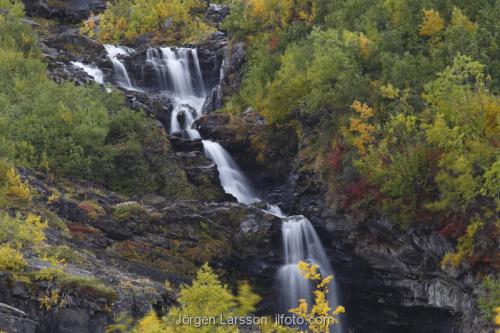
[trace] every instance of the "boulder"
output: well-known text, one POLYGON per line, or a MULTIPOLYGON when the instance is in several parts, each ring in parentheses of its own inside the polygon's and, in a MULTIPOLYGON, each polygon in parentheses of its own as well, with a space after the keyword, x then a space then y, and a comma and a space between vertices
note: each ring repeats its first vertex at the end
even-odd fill
POLYGON ((274 187, 284 183, 291 169, 293 160, 298 148, 298 139, 295 131, 291 126, 283 125, 267 125, 261 115, 249 108, 239 117, 219 112, 214 112, 206 114, 194 123, 202 137, 219 142, 229 152, 243 170, 249 174, 258 183, 259 187, 274 187))
POLYGON ((223 20, 224 20, 227 15, 229 15, 230 9, 228 5, 224 5, 220 4, 210 3, 208 7, 206 12, 206 16, 209 21, 214 22, 218 27, 223 20))
POLYGON ((69 0, 65 1, 61 0, 23 0, 27 15, 32 16, 38 16, 50 19, 57 19, 62 22, 73 23, 78 23, 87 18, 92 13, 98 13, 104 11, 106 8, 106 2, 102 0, 69 0))

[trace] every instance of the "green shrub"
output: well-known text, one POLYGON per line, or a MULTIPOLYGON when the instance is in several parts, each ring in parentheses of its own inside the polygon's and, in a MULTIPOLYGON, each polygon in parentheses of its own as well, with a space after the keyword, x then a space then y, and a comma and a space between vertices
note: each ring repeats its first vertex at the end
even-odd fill
POLYGON ((83 26, 82 31, 92 37, 96 36, 99 41, 109 43, 132 42, 140 35, 146 33, 154 33, 159 40, 178 41, 188 42, 206 37, 209 32, 213 31, 200 14, 206 5, 200 0, 119 0, 112 3, 99 17, 98 25, 94 17, 90 17, 83 26))
POLYGON ((14 248, 9 245, 0 245, 0 271, 10 271, 17 272, 22 271, 26 267, 26 263, 21 252, 14 248))
POLYGON ((500 280, 487 277, 483 281, 481 285, 482 293, 479 299, 479 306, 487 320, 491 321, 495 315, 495 311, 500 307, 500 280))
POLYGON ((32 192, 28 182, 22 181, 18 173, 15 168, 11 166, 4 160, 0 158, 0 207, 13 207, 20 208, 29 206, 32 200, 32 192))
POLYGON ((41 217, 29 213, 26 218, 21 218, 20 216, 12 217, 7 214, 4 214, 0 216, 0 242, 8 242, 13 246, 20 248, 28 247, 35 248, 39 247, 44 242, 45 238, 44 231, 47 226, 47 223, 42 221, 41 217))
POLYGON ((115 290, 105 284, 96 278, 90 277, 79 276, 68 274, 63 274, 62 276, 58 277, 56 281, 62 289, 71 290, 77 291, 93 297, 94 299, 99 298, 105 298, 108 302, 110 304, 116 299, 117 295, 115 290))
POLYGON ((61 262, 75 264, 83 264, 86 260, 84 256, 78 252, 66 245, 50 245, 45 247, 42 252, 43 256, 49 257, 61 262))
POLYGON ((130 216, 134 216, 143 217, 145 216, 149 218, 150 215, 148 210, 143 206, 136 202, 125 202, 127 203, 122 203, 116 206, 115 207, 113 213, 113 217, 118 220, 127 220, 130 216))

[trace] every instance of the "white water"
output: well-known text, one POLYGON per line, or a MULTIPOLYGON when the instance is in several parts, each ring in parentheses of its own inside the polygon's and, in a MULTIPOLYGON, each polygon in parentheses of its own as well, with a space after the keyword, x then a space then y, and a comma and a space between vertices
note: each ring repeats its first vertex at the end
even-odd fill
POLYGON ((217 166, 221 183, 225 191, 235 196, 238 201, 247 204, 249 204, 261 201, 252 191, 250 183, 239 169, 236 163, 227 151, 219 144, 215 142, 207 140, 203 140, 203 144, 206 156, 214 162, 217 166))
MULTIPOLYGON (((161 90, 166 90, 171 82, 171 86, 174 108, 171 116, 170 133, 181 133, 189 139, 202 139, 199 133, 193 126, 194 121, 202 115, 201 110, 206 97, 204 81, 196 49, 163 47, 159 50, 150 48, 146 54, 147 63, 152 66, 158 80, 161 90), (194 69, 194 75, 191 75, 191 69, 194 69), (178 121, 181 115, 184 121, 178 121)), ((202 140, 205 154, 217 167, 220 177, 221 184, 226 193, 232 194, 238 201, 247 204, 254 203, 261 200, 251 190, 250 182, 246 178, 228 152, 218 143, 208 140, 202 140)))
POLYGON ((158 82, 160 91, 167 91, 170 83, 174 105, 174 109, 171 116, 170 133, 176 133, 181 132, 190 139, 201 139, 199 134, 192 126, 195 120, 201 116, 201 111, 206 95, 196 49, 182 48, 174 49, 167 47, 159 49, 149 48, 146 54, 146 61, 153 69, 156 75, 158 82), (191 77, 190 64, 190 55, 194 62, 193 66, 195 69, 195 77, 191 77), (185 120, 182 123, 178 120, 181 114, 185 120), (200 88, 196 92, 195 85, 200 88))
POLYGON ((103 73, 97 66, 84 64, 80 62, 71 62, 75 67, 83 69, 87 74, 93 78, 95 82, 99 84, 103 84, 104 82, 104 75, 103 73))
POLYGON ((114 80, 117 85, 127 90, 133 90, 137 91, 138 89, 134 88, 130 79, 127 71, 125 67, 122 62, 118 59, 118 55, 130 55, 134 50, 126 47, 110 45, 111 44, 105 44, 104 47, 107 53, 108 57, 111 61, 113 65, 114 73, 114 80))
MULTIPOLYGON (((267 212, 282 218, 282 234, 284 257, 284 263, 278 273, 278 277, 280 286, 283 308, 285 313, 290 309, 297 307, 299 299, 305 299, 309 305, 313 304, 312 283, 304 278, 298 267, 298 263, 302 261, 317 265, 322 276, 326 277, 334 274, 331 264, 322 244, 312 224, 305 216, 299 215, 286 217, 277 205, 268 205, 267 212)), ((328 301, 332 310, 339 305, 336 282, 334 278, 329 285, 328 301)), ((343 333, 342 322, 333 327, 332 332, 339 333, 343 333)))

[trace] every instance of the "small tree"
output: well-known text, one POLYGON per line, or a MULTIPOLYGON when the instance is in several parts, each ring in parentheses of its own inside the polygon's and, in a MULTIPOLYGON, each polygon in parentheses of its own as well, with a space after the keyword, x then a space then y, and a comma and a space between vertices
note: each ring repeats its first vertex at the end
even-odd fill
POLYGON ((253 292, 247 283, 241 283, 238 289, 238 295, 233 295, 226 285, 222 284, 212 269, 206 263, 199 270, 191 286, 182 285, 178 300, 179 306, 171 309, 167 316, 159 318, 156 313, 152 312, 145 316, 133 328, 131 319, 122 316, 117 319, 117 323, 108 327, 107 333, 129 332, 134 333, 189 333, 194 332, 239 333, 238 327, 228 324, 228 318, 247 315, 255 309, 255 305, 260 301, 260 297, 253 292), (189 322, 183 323, 177 323, 176 318, 190 318, 189 322), (207 323, 197 322, 198 318, 209 318, 214 319, 207 323))
POLYGON ((315 285, 314 296, 314 302, 310 308, 305 299, 300 299, 298 307, 290 310, 290 312, 300 317, 304 318, 311 333, 326 333, 330 332, 330 327, 338 322, 337 315, 344 313, 346 309, 342 306, 338 306, 333 312, 328 301, 327 296, 329 292, 328 286, 333 278, 333 276, 322 277, 318 270, 319 266, 300 261, 298 266, 305 279, 312 281, 315 285))

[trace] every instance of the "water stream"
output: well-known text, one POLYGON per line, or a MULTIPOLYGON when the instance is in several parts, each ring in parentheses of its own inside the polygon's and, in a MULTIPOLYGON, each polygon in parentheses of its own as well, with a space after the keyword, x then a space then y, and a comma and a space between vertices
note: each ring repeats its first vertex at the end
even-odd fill
POLYGON ((133 86, 129 76, 126 68, 117 56, 122 55, 130 55, 135 50, 125 47, 106 44, 105 43, 104 47, 107 53, 108 57, 111 61, 113 65, 114 72, 113 73, 113 83, 125 89, 130 90, 138 90, 133 86))
POLYGON ((80 62, 70 62, 76 67, 82 69, 90 76, 94 79, 95 82, 99 84, 103 84, 104 82, 104 75, 103 73, 97 66, 84 64, 80 62))
MULTIPOLYGON (((146 51, 146 57, 145 66, 149 66, 153 70, 158 86, 156 90, 170 94, 174 107, 171 117, 170 134, 180 133, 184 138, 192 140, 201 138, 200 134, 193 125, 196 119, 202 116, 201 112, 203 104, 207 96, 207 92, 196 48, 176 48, 164 47, 159 49, 151 48, 146 51)), ((332 275, 334 272, 321 241, 312 224, 307 218, 301 215, 293 216, 286 216, 277 205, 267 205, 266 211, 282 219, 282 231, 284 262, 278 273, 278 279, 282 295, 283 311, 296 307, 299 299, 306 299, 311 305, 312 297, 312 287, 310 282, 304 279, 297 266, 299 261, 304 261, 318 265, 323 276, 332 275)), ((262 201, 253 189, 251 183, 240 169, 229 153, 219 143, 209 140, 202 140, 205 155, 217 166, 221 184, 225 192, 231 194, 241 203, 250 204, 262 201)), ((114 68, 113 82, 123 88, 130 90, 138 90, 132 84, 126 69, 118 57, 120 55, 128 55, 134 51, 120 46, 104 45, 114 68)), ((336 282, 334 278, 330 285, 329 301, 332 309, 338 305, 336 282)), ((344 328, 340 325, 334 328, 335 333, 342 333, 344 328)), ((224 74, 223 66, 221 66, 220 75, 221 81, 224 74)))

